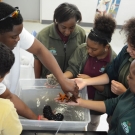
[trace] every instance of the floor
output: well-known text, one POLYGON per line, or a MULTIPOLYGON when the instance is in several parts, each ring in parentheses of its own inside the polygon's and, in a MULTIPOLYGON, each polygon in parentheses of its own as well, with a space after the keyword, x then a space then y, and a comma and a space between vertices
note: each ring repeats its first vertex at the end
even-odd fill
MULTIPOLYGON (((21 51, 21 71, 20 78, 34 78, 33 63, 33 55, 22 50, 21 51), (28 72, 28 74, 25 73, 28 72)), ((124 37, 122 33, 120 33, 120 29, 116 29, 114 33, 112 38, 112 42, 110 44, 114 51, 118 54, 121 49, 124 45, 125 42, 124 37)), ((38 32, 43 28, 47 26, 48 25, 38 23, 36 22, 24 22, 24 27, 31 33, 34 29, 37 33, 38 32)), ((106 121, 106 119, 107 115, 105 114, 101 116, 100 123, 97 129, 97 131, 107 131, 108 129, 108 125, 106 121)), ((87 34, 88 34, 91 28, 85 27, 83 27, 85 30, 87 34)))

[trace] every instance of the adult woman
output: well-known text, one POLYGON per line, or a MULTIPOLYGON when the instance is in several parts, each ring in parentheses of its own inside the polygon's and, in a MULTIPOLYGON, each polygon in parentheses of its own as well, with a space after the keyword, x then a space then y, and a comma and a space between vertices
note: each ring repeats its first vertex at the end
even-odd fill
MULTIPOLYGON (((69 66, 64 74, 66 77, 71 78, 75 77, 82 78, 89 78, 97 76, 103 74, 104 71, 107 64, 109 64, 116 56, 115 52, 111 49, 111 47, 109 43, 111 42, 111 38, 116 26, 115 20, 112 17, 108 16, 101 16, 99 15, 95 17, 94 25, 93 29, 90 32, 87 39, 87 43, 85 43, 80 46, 76 49, 74 53, 71 57, 68 63, 70 65, 69 66)), ((106 94, 105 96, 102 92, 102 96, 100 93, 100 92, 109 87, 107 86, 89 86, 87 87, 88 95, 89 99, 94 100, 105 100, 103 99, 108 98, 113 95, 110 95, 106 94)), ((88 130, 96 130, 97 127, 99 123, 101 113, 91 111, 91 121, 89 125, 88 126, 88 130)))
MULTIPOLYGON (((79 10, 75 5, 67 3, 62 3, 55 9, 53 19, 53 24, 50 25, 45 28, 38 33, 37 38, 54 56, 63 72, 64 72, 67 67, 67 64, 70 57, 72 53, 73 53, 77 46, 85 42, 86 39, 85 32, 80 26, 76 24, 76 23, 81 21, 82 17, 81 14, 79 10)), ((34 65, 35 77, 36 78, 46 78, 47 75, 50 74, 50 71, 44 67, 44 66, 35 55, 34 65)))

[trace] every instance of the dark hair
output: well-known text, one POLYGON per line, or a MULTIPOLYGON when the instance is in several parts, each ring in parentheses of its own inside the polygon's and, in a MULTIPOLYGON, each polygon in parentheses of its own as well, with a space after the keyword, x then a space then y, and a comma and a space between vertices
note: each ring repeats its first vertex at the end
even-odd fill
POLYGON ((6 75, 5 74, 9 72, 15 60, 14 54, 13 53, 7 46, 2 44, 1 42, 0 44, 0 78, 2 78, 6 75))
POLYGON ((53 18, 53 22, 58 21, 56 22, 61 23, 67 21, 71 18, 75 17, 76 19, 76 21, 80 22, 82 19, 81 13, 77 7, 75 5, 67 3, 63 3, 61 4, 55 9, 53 18))
POLYGON ((130 43, 133 48, 135 48, 135 18, 132 18, 127 21, 125 23, 122 28, 122 30, 124 31, 124 35, 125 33, 127 40, 126 38, 126 42, 130 43))
MULTIPOLYGON (((0 35, 2 33, 9 32, 13 30, 13 26, 15 25, 19 25, 22 24, 23 20, 23 19, 20 13, 19 13, 17 17, 15 18, 9 17, 2 21, 0 21, 0 35)), ((7 16, 16 10, 15 8, 3 2, 0 2, 0 19, 1 19, 7 16)))
POLYGON ((111 38, 114 31, 116 27, 116 23, 114 19, 110 16, 109 15, 105 15, 101 16, 102 15, 98 15, 95 17, 93 30, 91 30, 90 34, 89 32, 88 38, 94 41, 100 43, 98 44, 103 44, 105 47, 110 41, 111 43, 111 38))

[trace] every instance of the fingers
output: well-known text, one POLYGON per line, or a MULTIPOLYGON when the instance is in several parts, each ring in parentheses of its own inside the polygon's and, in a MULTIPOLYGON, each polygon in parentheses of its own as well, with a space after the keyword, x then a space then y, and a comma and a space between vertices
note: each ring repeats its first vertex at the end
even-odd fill
POLYGON ((77 78, 81 78, 81 74, 79 74, 78 73, 77 78))
POLYGON ((111 83, 115 85, 118 85, 120 83, 118 81, 112 80, 111 83))
POLYGON ((40 120, 43 120, 48 121, 48 119, 46 117, 45 119, 43 115, 40 115, 40 120))

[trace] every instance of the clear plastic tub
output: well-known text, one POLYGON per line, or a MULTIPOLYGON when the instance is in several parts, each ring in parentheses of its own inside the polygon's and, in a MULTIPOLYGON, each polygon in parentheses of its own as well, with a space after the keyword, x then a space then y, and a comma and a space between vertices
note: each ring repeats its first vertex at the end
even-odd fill
MULTIPOLYGON (((18 95, 37 115, 42 113, 44 105, 50 105, 52 109, 56 111, 56 113, 62 113, 64 116, 64 120, 62 121, 49 121, 29 120, 22 117, 20 117, 20 120, 24 130, 57 130, 57 129, 69 131, 83 131, 85 130, 85 126, 90 122, 90 116, 89 111, 90 110, 79 107, 69 106, 61 104, 55 102, 54 99, 59 93, 63 93, 62 92, 60 85, 55 88, 46 88, 45 85, 46 79, 27 79, 23 80, 23 78, 20 82, 21 88, 19 92, 18 91, 18 95)), ((87 99, 87 92, 86 87, 79 92, 79 96, 83 98, 83 99, 87 99)))

